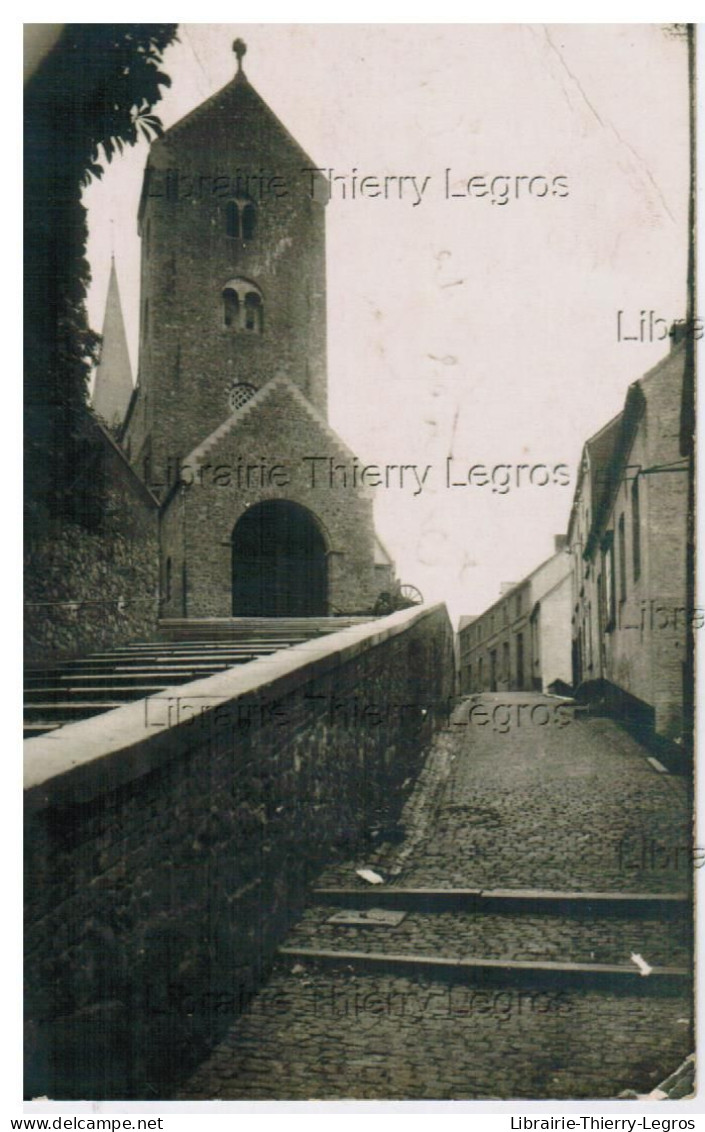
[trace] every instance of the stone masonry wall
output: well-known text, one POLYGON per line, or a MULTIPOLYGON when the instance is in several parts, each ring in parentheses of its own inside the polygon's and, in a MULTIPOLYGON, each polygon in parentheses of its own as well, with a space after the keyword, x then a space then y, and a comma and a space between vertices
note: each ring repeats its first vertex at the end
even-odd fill
POLYGON ((326 406, 325 202, 315 198, 301 169, 310 163, 248 84, 235 82, 188 123, 179 125, 152 146, 143 201, 140 361, 140 394, 145 416, 135 415, 128 430, 133 459, 138 467, 147 441, 151 444, 152 474, 163 478, 171 460, 181 460, 229 415, 228 388, 234 382, 248 382, 260 388, 277 373, 289 376, 324 415, 326 406), (257 221, 253 238, 247 241, 227 236, 226 207, 237 172, 243 179, 266 167, 268 178, 275 174, 286 186, 284 193, 254 193, 257 221), (248 279, 261 290, 264 324, 260 334, 235 332, 224 323, 222 290, 232 278, 248 279))
POLYGON ((100 461, 96 470, 105 484, 99 525, 94 529, 68 522, 59 529, 29 536, 25 551, 24 633, 26 662, 37 663, 105 648, 154 634, 158 616, 159 584, 158 505, 139 481, 115 446, 96 425, 91 432, 99 445, 100 461))
POLYGON ((686 657, 686 624, 696 611, 686 611, 687 470, 680 456, 680 407, 685 353, 677 348, 640 382, 647 404, 630 448, 623 458, 623 477, 606 522, 607 529, 613 529, 616 545, 617 614, 615 624, 605 637, 606 665, 604 675, 615 686, 653 708, 655 732, 675 740, 682 734, 683 670, 686 657), (641 564, 639 579, 634 578, 633 559, 632 487, 638 468, 641 564), (621 601, 618 533, 620 516, 625 520, 625 565, 626 595, 621 601))
POLYGON ((245 409, 226 434, 213 443, 200 465, 184 463, 181 470, 183 483, 172 496, 163 514, 163 560, 171 555, 173 582, 170 601, 163 604, 163 616, 182 616, 184 607, 180 581, 183 561, 187 564, 187 611, 191 617, 226 617, 232 615, 232 536, 235 525, 249 507, 264 500, 285 499, 307 508, 316 518, 324 536, 328 553, 328 599, 331 612, 358 613, 372 609, 380 591, 390 585, 379 584, 374 567, 374 533, 371 489, 352 484, 353 457, 313 419, 285 386, 276 386, 260 406, 245 409), (257 469, 260 465, 268 471, 277 467, 285 481, 282 485, 253 476, 254 483, 238 482, 247 467, 257 469), (328 461, 346 471, 332 475, 328 461))
POLYGON ((156 697, 26 742, 26 914, 27 1095, 59 1098, 164 1096, 169 1083, 202 1058, 264 978, 277 945, 302 906, 309 881, 324 861, 362 849, 369 828, 398 814, 443 704, 453 690, 452 632, 444 605, 403 611, 178 689, 178 698, 156 697))

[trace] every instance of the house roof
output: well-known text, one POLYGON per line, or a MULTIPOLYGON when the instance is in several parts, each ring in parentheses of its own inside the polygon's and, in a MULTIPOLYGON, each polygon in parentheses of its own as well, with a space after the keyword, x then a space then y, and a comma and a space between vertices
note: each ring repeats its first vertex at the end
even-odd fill
POLYGON ((570 542, 574 524, 578 511, 578 502, 581 497, 586 470, 588 468, 593 514, 599 502, 598 495, 605 485, 605 471, 611 460, 621 422, 622 414, 621 411, 584 442, 568 527, 568 541, 570 542))
MULTIPOLYGON (((622 411, 585 443, 583 454, 588 453, 591 478, 592 509, 590 527, 583 552, 583 556, 589 556, 593 551, 611 507, 616 492, 624 477, 624 470, 638 425, 646 408, 650 386, 662 377, 665 369, 680 352, 685 360, 685 344, 681 341, 658 363, 628 387, 622 411)), ((570 521, 569 532, 572 528, 581 483, 583 463, 580 472, 570 521)))

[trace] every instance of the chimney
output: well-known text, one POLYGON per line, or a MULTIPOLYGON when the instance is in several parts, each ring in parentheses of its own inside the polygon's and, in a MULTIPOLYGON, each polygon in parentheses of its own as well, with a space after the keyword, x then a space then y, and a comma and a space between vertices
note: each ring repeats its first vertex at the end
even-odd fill
POLYGON ((507 592, 516 586, 518 584, 515 582, 502 582, 500 585, 500 597, 504 596, 507 592))
POLYGON ((567 535, 563 534, 554 535, 554 553, 558 553, 565 550, 567 546, 567 535))
POLYGON ((671 339, 671 350, 676 349, 685 339, 692 338, 699 341, 703 336, 703 321, 699 318, 691 319, 676 319, 672 324, 669 331, 669 336, 671 339))

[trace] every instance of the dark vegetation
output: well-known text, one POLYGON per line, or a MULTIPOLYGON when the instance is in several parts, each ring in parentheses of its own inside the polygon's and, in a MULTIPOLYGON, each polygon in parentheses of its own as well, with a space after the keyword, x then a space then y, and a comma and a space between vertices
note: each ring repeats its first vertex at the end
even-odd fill
POLYGON ((93 430, 86 428, 88 380, 101 340, 88 324, 85 300, 91 273, 86 259, 87 219, 81 196, 84 186, 103 173, 102 159, 108 160, 141 137, 149 139, 162 133, 160 120, 151 112, 171 80, 160 68, 164 50, 176 37, 177 24, 66 24, 59 39, 27 83, 25 91, 25 200, 24 223, 25 271, 24 294, 25 336, 25 518, 30 534, 71 521, 94 527, 100 510, 101 478, 86 476, 85 469, 95 463, 93 430))

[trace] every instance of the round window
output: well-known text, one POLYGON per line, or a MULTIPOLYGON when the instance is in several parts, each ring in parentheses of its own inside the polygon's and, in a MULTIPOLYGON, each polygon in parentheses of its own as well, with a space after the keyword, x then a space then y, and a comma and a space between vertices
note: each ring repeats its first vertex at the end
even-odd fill
POLYGON ((228 404, 231 411, 236 412, 257 392, 257 388, 253 384, 242 382, 232 383, 228 390, 228 404))

